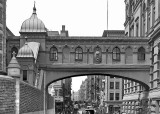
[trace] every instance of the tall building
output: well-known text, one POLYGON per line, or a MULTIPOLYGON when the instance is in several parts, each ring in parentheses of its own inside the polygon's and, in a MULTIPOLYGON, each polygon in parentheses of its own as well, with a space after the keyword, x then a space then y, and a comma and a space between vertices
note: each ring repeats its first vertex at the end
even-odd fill
POLYGON ((105 78, 105 89, 104 91, 105 95, 104 99, 105 105, 104 103, 105 108, 106 109, 104 109, 107 113, 112 114, 120 110, 121 108, 123 96, 123 80, 124 79, 115 77, 107 76, 105 78))
MULTIPOLYGON (((149 43, 148 49, 150 49, 149 55, 150 54, 151 55, 149 61, 151 66, 150 67, 150 76, 149 80, 150 84, 150 90, 144 90, 144 88, 138 83, 128 80, 124 80, 124 96, 123 100, 125 101, 126 100, 128 102, 123 102, 123 111, 127 113, 128 114, 133 114, 137 112, 142 113, 146 113, 159 114, 160 112, 160 100, 159 93, 160 95, 159 84, 160 86, 159 79, 159 70, 160 50, 159 52, 160 46, 159 47, 160 37, 159 38, 160 31, 160 0, 125 0, 126 14, 126 19, 124 24, 125 28, 125 34, 126 36, 135 37, 140 37, 145 38, 143 37, 148 37, 148 45, 149 43)), ((137 60, 141 60, 147 56, 143 55, 138 58, 139 59, 137 60)), ((143 48, 140 48, 139 51, 143 51, 144 52, 143 48)), ((140 61, 138 62, 141 63, 140 61)))
POLYGON ((87 79, 86 79, 83 81, 82 82, 80 86, 79 93, 79 99, 81 102, 85 102, 87 99, 86 95, 87 97, 86 93, 87 95, 87 79))
POLYGON ((6 72, 6 0, 0 0, 0 71, 2 71, 6 72))

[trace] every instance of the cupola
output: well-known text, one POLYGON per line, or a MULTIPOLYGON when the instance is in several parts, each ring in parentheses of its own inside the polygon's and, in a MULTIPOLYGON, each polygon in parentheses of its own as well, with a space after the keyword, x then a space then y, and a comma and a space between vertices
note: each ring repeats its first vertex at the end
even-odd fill
POLYGON ((20 33, 27 33, 34 32, 32 33, 36 32, 34 33, 41 32, 39 33, 48 32, 46 31, 47 29, 45 27, 44 23, 39 19, 38 18, 36 13, 36 9, 35 4, 34 2, 33 12, 30 18, 25 20, 22 24, 20 31, 20 33))
POLYGON ((20 48, 18 53, 17 57, 33 57, 34 59, 34 55, 32 50, 28 45, 26 42, 25 45, 20 48))

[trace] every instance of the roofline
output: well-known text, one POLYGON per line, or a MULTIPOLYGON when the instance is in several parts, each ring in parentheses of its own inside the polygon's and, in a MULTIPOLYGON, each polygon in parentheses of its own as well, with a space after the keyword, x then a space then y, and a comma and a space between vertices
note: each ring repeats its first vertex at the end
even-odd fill
POLYGON ((13 36, 15 36, 7 26, 6 25, 6 30, 13 36))

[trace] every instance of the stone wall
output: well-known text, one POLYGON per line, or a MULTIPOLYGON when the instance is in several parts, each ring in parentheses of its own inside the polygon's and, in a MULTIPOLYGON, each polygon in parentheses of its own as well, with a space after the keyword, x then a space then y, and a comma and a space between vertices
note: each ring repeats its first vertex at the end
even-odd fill
POLYGON ((1 76, 0 74, 0 114, 15 114, 15 106, 16 108, 15 100, 16 96, 15 95, 16 90, 15 86, 16 82, 14 79, 10 78, 7 76, 1 76))
MULTIPOLYGON (((43 113, 44 107, 44 94, 43 90, 40 90, 32 86, 27 83, 23 82, 20 82, 20 114, 23 113, 37 112, 40 111, 38 112, 42 111, 43 113)), ((53 97, 50 96, 50 94, 46 93, 46 96, 45 96, 47 104, 46 102, 46 110, 51 109, 53 109, 53 97)))
POLYGON ((44 104, 43 91, 40 90, 32 86, 31 86, 28 84, 24 82, 20 82, 20 114, 23 113, 29 112, 42 111, 43 109, 44 104))
MULTIPOLYGON (((22 114, 26 113, 29 114, 33 112, 37 112, 37 114, 40 112, 43 114, 44 108, 44 94, 43 90, 40 90, 32 86, 27 83, 17 80, 14 79, 8 76, 2 75, 0 75, 0 114, 22 114)), ((47 114, 52 114, 54 110, 54 106, 52 100, 53 102, 53 97, 50 96, 50 94, 46 93, 46 98, 45 96, 46 102, 46 110, 47 114)))

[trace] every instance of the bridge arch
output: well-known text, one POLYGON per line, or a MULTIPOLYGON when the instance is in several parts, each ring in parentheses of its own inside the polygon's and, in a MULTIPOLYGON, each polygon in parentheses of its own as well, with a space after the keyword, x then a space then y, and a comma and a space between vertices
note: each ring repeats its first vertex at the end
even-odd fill
POLYGON ((116 77, 129 80, 136 82, 142 85, 145 89, 147 92, 149 89, 149 88, 148 84, 145 83, 141 81, 130 78, 125 77, 120 75, 106 74, 98 73, 91 73, 87 74, 79 74, 75 75, 67 76, 64 78, 59 78, 55 80, 49 81, 46 85, 47 88, 51 83, 61 80, 68 78, 76 77, 83 76, 95 76, 93 75, 105 76, 116 77))
POLYGON ((94 67, 89 65, 83 66, 82 67, 71 64, 69 66, 69 64, 67 65, 63 65, 63 67, 59 66, 51 67, 44 67, 43 69, 45 73, 46 81, 46 86, 47 86, 53 82, 56 81, 67 78, 80 76, 95 75, 112 76, 117 77, 134 81, 140 83, 145 89, 147 92, 149 89, 149 67, 144 65, 133 66, 129 65, 124 65, 126 66, 121 65, 108 65, 104 67, 105 66, 99 65, 94 65, 94 67), (115 68, 113 67, 115 66, 115 68))

